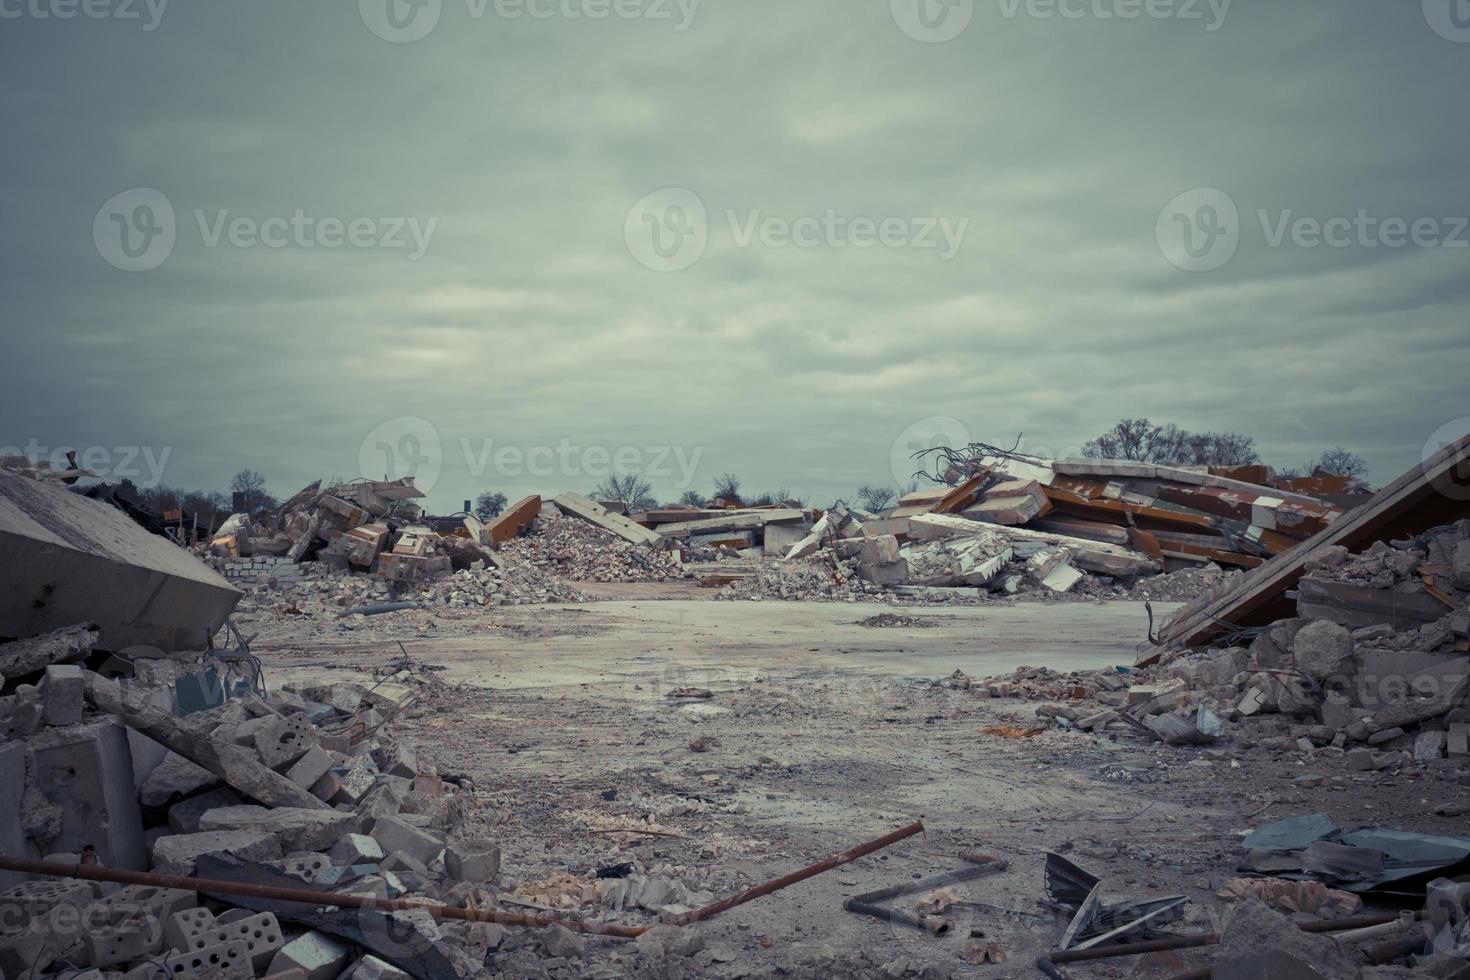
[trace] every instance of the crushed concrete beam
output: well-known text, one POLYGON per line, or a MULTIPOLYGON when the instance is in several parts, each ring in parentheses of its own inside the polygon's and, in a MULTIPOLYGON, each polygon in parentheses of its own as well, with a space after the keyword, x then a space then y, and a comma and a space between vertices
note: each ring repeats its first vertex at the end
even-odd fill
POLYGON ((0 471, 0 611, 0 636, 28 637, 85 622, 97 624, 101 647, 115 651, 134 646, 152 646, 166 652, 202 649, 243 595, 188 551, 148 531, 115 507, 68 491, 64 487, 0 471))
POLYGON ((760 529, 772 524, 804 522, 805 512, 799 509, 773 509, 761 511, 733 513, 729 515, 660 525, 657 529, 658 534, 668 537, 682 537, 723 532, 731 532, 760 529))
POLYGON ((552 501, 564 512, 594 524, 632 543, 651 546, 658 544, 662 539, 661 535, 620 515, 613 514, 583 495, 569 492, 560 495, 552 501))
POLYGON ((41 635, 0 645, 0 676, 7 680, 33 673, 54 665, 75 663, 85 659, 98 641, 100 631, 92 624, 81 624, 41 635))
POLYGON ((119 684, 88 671, 86 692, 87 699, 96 709, 116 716, 128 726, 216 775, 242 794, 269 806, 327 810, 327 805, 306 790, 261 764, 250 750, 201 733, 167 711, 125 691, 119 684))
POLYGON ((976 522, 954 515, 917 515, 909 520, 913 534, 935 538, 960 534, 998 534, 1013 542, 1033 542, 1046 545, 1065 547, 1072 553, 1072 564, 1081 569, 1099 574, 1127 577, 1158 572, 1161 568, 1158 562, 1142 553, 1106 543, 1020 528, 976 522))

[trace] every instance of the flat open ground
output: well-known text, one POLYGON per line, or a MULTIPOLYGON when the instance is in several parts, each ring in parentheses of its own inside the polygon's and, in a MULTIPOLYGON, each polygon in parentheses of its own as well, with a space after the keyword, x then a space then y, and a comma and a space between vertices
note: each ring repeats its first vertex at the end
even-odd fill
MULTIPOLYGON (((1043 852, 1057 848, 1105 879, 1105 899, 1189 895, 1193 928, 1214 925, 1215 891, 1233 874, 1241 831, 1269 820, 1325 809, 1345 824, 1387 823, 1404 829, 1462 831, 1455 820, 1425 816, 1435 803, 1464 790, 1427 779, 1346 772, 1339 756, 1313 761, 1320 785, 1296 783, 1306 769, 1298 755, 1236 745, 1207 750, 1167 748, 1126 736, 1096 736, 1053 729, 1019 740, 982 733, 989 725, 1034 723, 1034 703, 983 697, 933 684, 958 668, 977 678, 1032 664, 1071 670, 1131 662, 1146 625, 1140 603, 1042 603, 956 608, 849 604, 636 599, 563 606, 501 607, 458 620, 453 637, 428 637, 422 621, 382 618, 332 637, 304 628, 299 643, 283 625, 255 644, 273 685, 292 679, 371 679, 401 657, 400 639, 430 689, 396 726, 443 772, 473 778, 487 806, 479 815, 503 845, 506 887, 541 902, 558 880, 574 891, 601 868, 633 861, 637 870, 722 897, 921 818, 929 833, 703 924, 710 946, 688 976, 764 976, 785 963, 807 963, 795 975, 834 975, 820 950, 859 950, 875 965, 906 957, 945 964, 957 977, 1037 976, 1031 961, 1056 941, 1063 924, 1041 909, 1043 852), (942 939, 841 911, 847 895, 963 866, 959 853, 972 848, 1008 859, 1009 871, 964 885, 954 933, 942 939), (966 956, 992 942, 1010 954, 1002 965, 970 966, 966 956), (867 627, 859 621, 884 614, 913 618, 915 625, 867 627), (710 689, 709 700, 679 701, 667 693, 686 685, 710 689), (699 737, 719 740, 700 753, 689 746, 699 737), (673 837, 595 831, 653 830, 673 837)), ((587 969, 617 976, 628 954, 614 940, 596 940, 587 969)), ((1126 960, 1071 971, 1078 977, 1131 975, 1135 962, 1126 960)), ((1206 959, 1163 953, 1154 976, 1206 959)))

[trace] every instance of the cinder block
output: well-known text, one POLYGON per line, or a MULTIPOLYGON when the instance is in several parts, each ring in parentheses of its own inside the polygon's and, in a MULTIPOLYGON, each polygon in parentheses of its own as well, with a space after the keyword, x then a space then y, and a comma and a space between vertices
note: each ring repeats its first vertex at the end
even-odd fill
POLYGON ((182 952, 190 949, 193 937, 213 926, 215 922, 215 915, 203 906, 191 909, 181 910, 170 915, 164 923, 163 930, 163 943, 165 948, 182 952))
POLYGON ((459 881, 490 882, 495 880, 500 869, 501 855, 499 847, 483 839, 451 843, 446 847, 444 857, 446 874, 452 879, 459 881))
POLYGON ((212 928, 202 931, 190 939, 190 952, 198 952, 218 946, 239 943, 245 947, 254 972, 258 972, 273 963, 273 959, 285 945, 281 928, 273 913, 265 912, 252 915, 227 923, 218 923, 212 928))
POLYGON ((317 853, 286 858, 276 863, 277 867, 289 874, 299 878, 308 883, 315 883, 320 877, 322 873, 333 866, 331 859, 325 854, 317 853))
POLYGON ((255 972, 247 946, 244 942, 238 941, 180 953, 166 958, 164 962, 171 980, 254 980, 255 972))
POLYGON ((254 732, 252 743, 264 764, 273 769, 279 769, 295 762, 317 742, 315 731, 309 720, 301 713, 284 716, 271 716, 266 724, 254 732))
POLYGON ((285 771, 284 775, 299 786, 308 790, 330 770, 335 763, 333 757, 319 746, 313 746, 298 760, 285 771))
POLYGON ((386 856, 379 842, 371 836, 352 833, 344 836, 327 852, 333 864, 347 866, 381 862, 386 856))
POLYGON ((389 855, 397 850, 425 865, 431 864, 443 849, 443 841, 433 834, 412 825, 396 815, 380 817, 373 825, 372 835, 389 855))
POLYGON ((294 968, 305 971, 306 980, 334 980, 341 972, 350 957, 350 948, 343 943, 323 933, 314 931, 300 937, 283 947, 276 953, 269 966, 268 973, 273 974, 294 968))

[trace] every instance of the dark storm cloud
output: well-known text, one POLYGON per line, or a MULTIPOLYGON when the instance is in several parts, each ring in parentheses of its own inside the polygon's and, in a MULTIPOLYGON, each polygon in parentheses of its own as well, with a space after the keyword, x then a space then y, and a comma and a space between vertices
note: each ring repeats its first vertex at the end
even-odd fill
POLYGON ((1292 466, 1335 444, 1366 454, 1383 481, 1414 462, 1434 429, 1470 414, 1462 355, 1470 248, 1299 243, 1273 229, 1353 217, 1450 220, 1470 213, 1459 99, 1470 77, 1470 45, 1437 34, 1419 3, 1226 4, 1218 23, 1176 17, 1103 18, 1128 0, 1072 2, 1075 19, 1009 0, 976 0, 968 27, 944 44, 913 39, 887 0, 703 0, 683 31, 646 0, 594 21, 597 0, 562 0, 512 20, 470 0, 444 0, 434 31, 410 44, 375 36, 354 3, 167 4, 154 31, 124 19, 36 17, 50 0, 1 0, 0 41, 7 229, 0 242, 6 363, 3 444, 168 447, 167 482, 220 488, 243 465, 263 469, 279 492, 321 475, 356 476, 425 419, 440 463, 432 503, 445 510, 488 485, 514 492, 589 487, 606 450, 634 449, 665 497, 733 469, 754 489, 790 488, 822 503, 862 482, 894 480, 893 443, 928 416, 957 417, 973 437, 1065 453, 1125 414, 1255 434, 1268 461, 1292 466), (102 204, 132 187, 161 190, 175 211, 176 245, 157 269, 124 273, 103 259, 92 230, 102 204), (1218 269, 1186 273, 1167 262, 1155 229, 1165 203, 1197 188, 1219 188, 1238 211, 1238 245, 1218 269), (653 272, 624 235, 630 208, 663 187, 692 190, 708 215, 704 254, 683 271, 653 272), (229 221, 259 233, 300 213, 312 232, 279 248, 231 243, 229 221), (320 220, 372 222, 362 246, 321 247, 320 220), (431 229, 421 259, 380 243, 394 221, 431 229), (894 247, 854 245, 853 221, 903 220, 894 247), (955 256, 914 244, 928 220, 964 229, 955 256), (550 473, 495 453, 553 454, 550 473), (742 240, 769 218, 787 235, 742 240))

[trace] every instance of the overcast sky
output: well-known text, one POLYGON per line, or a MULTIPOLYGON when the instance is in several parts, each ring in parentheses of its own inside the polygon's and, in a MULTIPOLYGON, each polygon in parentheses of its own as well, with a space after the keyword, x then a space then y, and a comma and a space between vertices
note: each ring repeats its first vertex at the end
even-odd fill
POLYGON ((665 499, 733 470, 750 490, 790 489, 816 503, 906 476, 905 450, 933 437, 970 437, 1064 455, 1124 415, 1253 434, 1267 462, 1289 467, 1339 444, 1367 456, 1380 483, 1419 461, 1427 441, 1469 429, 1470 242, 1465 99, 1470 86, 1470 12, 1460 0, 1213 0, 416 0, 195 2, 0 0, 3 385, 0 446, 91 447, 97 468, 217 490, 248 465, 284 494, 319 476, 375 476, 413 464, 440 512, 481 491, 588 490, 613 459, 647 469, 665 499))

